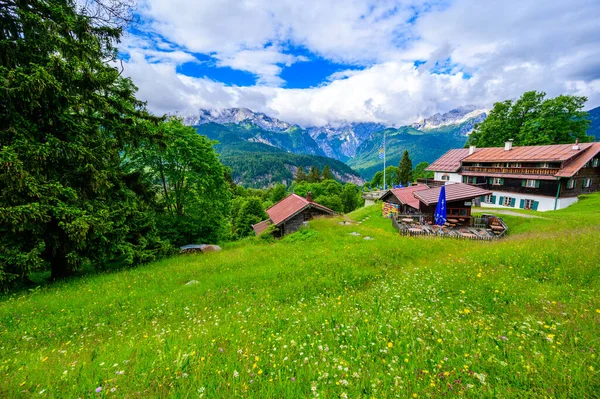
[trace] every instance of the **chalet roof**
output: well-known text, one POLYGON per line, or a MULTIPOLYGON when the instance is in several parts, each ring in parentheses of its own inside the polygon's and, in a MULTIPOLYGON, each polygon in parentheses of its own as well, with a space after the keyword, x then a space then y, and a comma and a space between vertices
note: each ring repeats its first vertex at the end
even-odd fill
POLYGON ((310 201, 296 194, 291 194, 285 198, 266 210, 267 215, 268 214, 271 221, 274 225, 278 225, 308 207, 314 207, 327 213, 334 214, 334 211, 322 205, 312 201, 310 201))
POLYGON ((510 150, 506 151, 503 147, 481 148, 472 154, 462 159, 462 162, 560 162, 565 161, 581 154, 595 143, 580 143, 580 150, 573 150, 574 144, 544 145, 538 146, 515 146, 510 150))
POLYGON ((270 220, 268 219, 266 220, 265 220, 253 225, 252 226, 256 235, 257 235, 268 229, 268 228, 271 224, 270 220))
POLYGON ((571 177, 576 173, 588 162, 598 154, 600 153, 600 142, 596 142, 588 144, 592 144, 585 149, 578 151, 582 154, 579 157, 572 161, 564 168, 558 172, 555 176, 558 177, 571 177))
POLYGON ((469 148, 462 148, 460 149, 452 149, 448 151, 425 169, 425 170, 429 171, 446 172, 454 172, 458 171, 461 166, 461 162, 465 157, 469 156, 469 148))
POLYGON ((419 201, 414 195, 415 192, 429 189, 428 185, 422 184, 418 184, 407 187, 389 190, 379 199, 385 200, 385 198, 393 195, 397 198, 400 203, 410 206, 418 210, 418 205, 419 201))
MULTIPOLYGON (((448 202, 471 199, 482 196, 492 194, 492 191, 482 189, 468 184, 461 183, 445 184, 446 200, 448 202)), ((429 206, 437 204, 442 186, 416 192, 413 195, 426 205, 429 206)))

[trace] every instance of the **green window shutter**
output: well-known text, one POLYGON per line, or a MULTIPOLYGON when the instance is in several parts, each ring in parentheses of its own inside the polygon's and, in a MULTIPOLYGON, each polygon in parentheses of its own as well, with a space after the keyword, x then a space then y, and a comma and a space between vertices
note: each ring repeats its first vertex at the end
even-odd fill
POLYGON ((539 188, 540 186, 540 180, 536 180, 535 185, 536 188, 539 188))
POLYGON ((521 198, 519 208, 524 209, 524 205, 525 201, 526 200, 522 199, 521 198))
POLYGON ((480 198, 481 202, 485 202, 486 198, 486 196, 481 196, 480 198))
POLYGON ((493 179, 492 178, 488 178, 488 184, 491 185, 493 184, 493 179))
POLYGON ((504 197, 502 196, 500 196, 499 199, 499 203, 497 204, 502 205, 503 205, 503 201, 504 197))
POLYGON ((538 201, 534 201, 532 206, 532 210, 534 210, 534 211, 538 209, 538 206, 539 202, 538 201))
POLYGON ((513 207, 515 206, 516 200, 515 198, 512 198, 510 202, 510 206, 513 207))
POLYGON ((491 198, 491 203, 494 204, 496 203, 496 196, 492 195, 491 198))
POLYGON ((526 180, 522 180, 521 186, 524 187, 526 187, 526 180))
POLYGON ((504 180, 502 177, 500 180, 500 185, 504 185, 504 180))

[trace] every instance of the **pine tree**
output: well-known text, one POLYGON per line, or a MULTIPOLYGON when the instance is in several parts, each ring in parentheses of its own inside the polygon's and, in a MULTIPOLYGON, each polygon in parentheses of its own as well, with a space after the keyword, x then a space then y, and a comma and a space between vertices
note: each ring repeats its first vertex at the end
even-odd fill
POLYGON ((317 183, 321 181, 321 174, 318 167, 314 166, 312 166, 309 172, 308 176, 307 181, 311 183, 317 183))
POLYGON ((335 179, 329 165, 326 165, 324 169, 323 170, 321 177, 322 177, 322 180, 333 180, 335 179))
POLYGON ((297 183, 306 182, 308 177, 302 166, 299 166, 297 170, 295 175, 294 180, 297 183))
POLYGON ((400 183, 406 186, 408 183, 412 182, 412 162, 409 156, 408 150, 405 150, 399 165, 398 172, 400 183))

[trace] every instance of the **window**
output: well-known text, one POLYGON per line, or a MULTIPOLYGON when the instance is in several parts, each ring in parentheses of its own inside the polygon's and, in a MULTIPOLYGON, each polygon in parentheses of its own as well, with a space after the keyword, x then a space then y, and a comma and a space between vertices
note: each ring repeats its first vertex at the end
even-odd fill
POLYGON ((567 182, 567 189, 574 189, 575 187, 575 180, 573 179, 569 179, 567 182))
POLYGON ((512 167, 516 168, 520 168, 521 167, 521 163, 519 162, 515 163, 514 164, 513 162, 512 167))
POLYGON ((490 195, 483 196, 482 201, 485 203, 491 204, 495 204, 495 200, 496 198, 495 196, 490 194, 490 195))
POLYGON ((463 183, 470 184, 476 184, 477 182, 477 177, 475 176, 463 176, 463 183))
POLYGON ((510 197, 503 197, 502 201, 501 199, 501 204, 504 206, 510 207, 514 207, 514 205, 516 201, 514 198, 510 197))
POLYGON ((540 163, 539 166, 541 168, 549 168, 550 166, 550 164, 546 162, 547 163, 540 163))
POLYGON ((585 178, 587 179, 584 179, 583 183, 583 187, 586 188, 592 187, 591 186, 591 182, 593 181, 589 178, 585 178))
POLYGON ((504 179, 502 178, 493 178, 492 181, 492 185, 503 185, 504 181, 504 179))
POLYGON ((530 188, 539 188, 539 182, 538 180, 534 180, 528 179, 529 180, 525 180, 525 185, 523 186, 530 188))
POLYGON ((441 179, 444 181, 448 181, 449 180, 449 176, 448 174, 444 174, 441 179))
POLYGON ((524 199, 520 200, 520 208, 530 210, 537 210, 538 208, 539 202, 532 199, 524 199))
POLYGON ((597 159, 593 159, 592 165, 594 166, 592 167, 598 167, 600 163, 600 159, 596 158, 597 159))

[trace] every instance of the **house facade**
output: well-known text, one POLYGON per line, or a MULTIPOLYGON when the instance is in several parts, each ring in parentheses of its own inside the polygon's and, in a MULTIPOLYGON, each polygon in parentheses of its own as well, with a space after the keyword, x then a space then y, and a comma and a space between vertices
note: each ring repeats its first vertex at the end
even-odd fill
POLYGON ((511 142, 506 142, 504 148, 470 148, 450 150, 426 169, 435 173, 435 180, 450 182, 458 181, 492 191, 479 199, 482 207, 501 207, 545 211, 565 208, 577 201, 577 197, 581 194, 600 191, 600 143, 583 143, 537 146, 513 146, 511 142))
POLYGON ((275 226, 272 234, 276 237, 280 237, 295 232, 307 222, 316 216, 320 216, 335 215, 334 211, 322 205, 312 201, 312 197, 310 193, 305 198, 295 194, 291 194, 271 207, 265 210, 269 218, 252 226, 257 235, 268 229, 271 225, 275 226))

